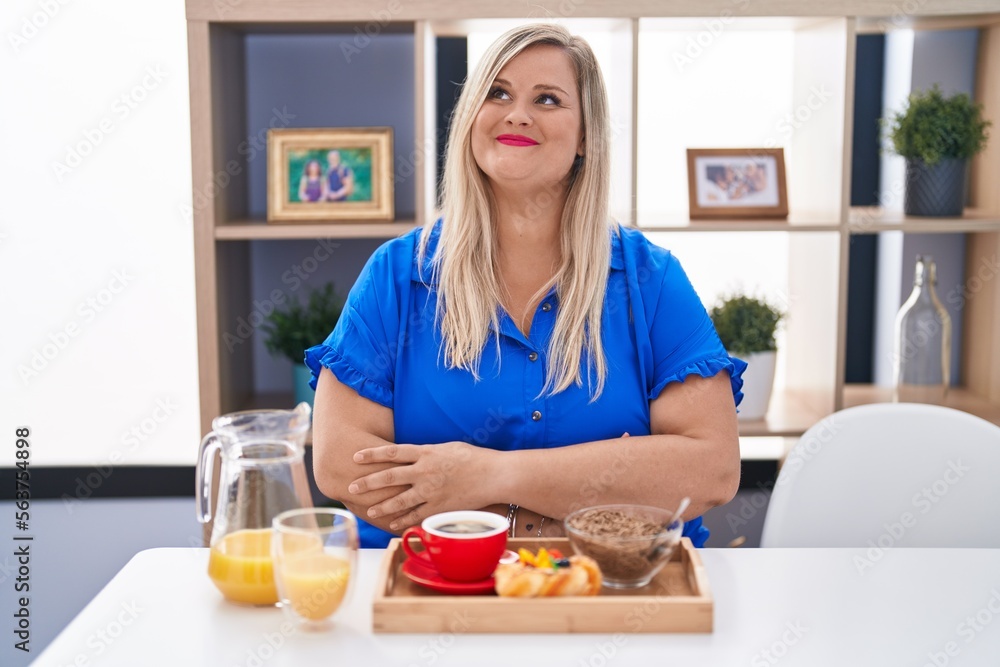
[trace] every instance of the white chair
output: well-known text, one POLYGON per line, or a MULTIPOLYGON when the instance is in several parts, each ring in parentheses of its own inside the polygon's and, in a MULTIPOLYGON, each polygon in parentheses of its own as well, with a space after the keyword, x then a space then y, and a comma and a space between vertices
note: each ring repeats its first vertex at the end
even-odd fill
POLYGON ((1000 548, 1000 427, 979 418, 950 408, 917 404, 875 404, 846 409, 831 415, 809 429, 790 452, 783 465, 770 498, 762 534, 761 547, 868 547, 870 551, 895 547, 973 547, 1000 548))

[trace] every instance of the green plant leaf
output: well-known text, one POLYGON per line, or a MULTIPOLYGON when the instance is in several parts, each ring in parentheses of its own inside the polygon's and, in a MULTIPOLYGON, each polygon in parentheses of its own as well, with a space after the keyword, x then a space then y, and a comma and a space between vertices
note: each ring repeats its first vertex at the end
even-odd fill
POLYGON ((724 347, 731 354, 747 354, 757 352, 776 350, 775 335, 777 327, 784 315, 781 311, 763 300, 738 293, 722 300, 720 304, 712 308, 710 315, 724 347))
POLYGON ((903 110, 895 113, 890 119, 881 119, 882 125, 887 131, 895 152, 905 158, 922 160, 928 165, 932 165, 943 159, 968 159, 984 149, 988 138, 987 129, 993 124, 982 117, 983 105, 974 102, 964 93, 945 98, 936 84, 928 91, 916 91, 911 93, 903 110))
POLYGON ((296 298, 292 297, 284 308, 276 307, 260 328, 265 332, 265 347, 271 354, 284 356, 296 364, 302 363, 305 349, 321 342, 329 335, 339 320, 343 307, 343 299, 337 294, 333 283, 329 283, 324 286, 311 292, 305 306, 296 298))

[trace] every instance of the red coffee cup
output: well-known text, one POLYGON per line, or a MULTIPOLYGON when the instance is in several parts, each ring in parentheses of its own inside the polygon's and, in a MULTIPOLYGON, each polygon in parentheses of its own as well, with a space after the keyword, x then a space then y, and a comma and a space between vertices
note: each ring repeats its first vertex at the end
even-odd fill
POLYGON ((491 576, 506 548, 508 524, 506 518, 489 512, 475 511, 456 511, 434 515, 424 520, 419 527, 415 526, 409 528, 402 534, 402 547, 409 557, 419 559, 436 570, 443 578, 459 582, 481 581, 491 576), (414 536, 424 545, 424 551, 414 552, 409 542, 414 536))

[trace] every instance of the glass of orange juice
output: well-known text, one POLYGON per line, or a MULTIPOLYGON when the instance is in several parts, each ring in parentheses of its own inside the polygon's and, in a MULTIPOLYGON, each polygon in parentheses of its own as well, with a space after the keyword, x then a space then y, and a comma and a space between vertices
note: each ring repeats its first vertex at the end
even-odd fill
POLYGON ((274 518, 271 544, 274 578, 281 606, 297 624, 307 629, 324 629, 331 626, 331 618, 348 598, 357 563, 358 534, 356 520, 350 512, 333 508, 307 508, 283 512, 274 518))

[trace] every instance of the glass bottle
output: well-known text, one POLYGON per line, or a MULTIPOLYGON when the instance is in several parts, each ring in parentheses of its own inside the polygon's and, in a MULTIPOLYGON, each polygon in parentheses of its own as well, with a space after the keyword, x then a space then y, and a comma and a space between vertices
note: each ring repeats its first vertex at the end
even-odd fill
POLYGON ((950 317, 936 295, 936 267, 931 256, 917 256, 914 284, 911 294, 901 307, 896 319, 894 361, 895 401, 941 404, 946 396, 951 377, 951 322, 950 317))

